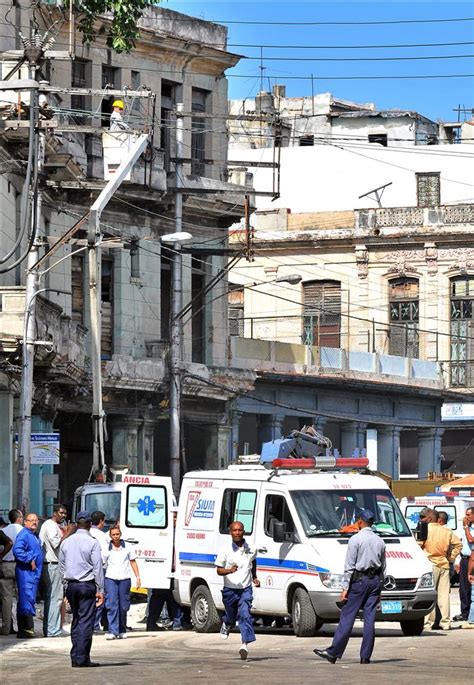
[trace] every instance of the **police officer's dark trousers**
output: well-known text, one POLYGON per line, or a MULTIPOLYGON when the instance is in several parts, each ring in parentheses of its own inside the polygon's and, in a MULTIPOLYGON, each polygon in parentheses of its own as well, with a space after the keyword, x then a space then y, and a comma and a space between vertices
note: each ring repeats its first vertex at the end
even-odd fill
POLYGON ((460 612, 464 620, 467 620, 469 614, 471 602, 471 587, 468 576, 468 571, 469 557, 463 556, 460 561, 459 580, 460 610, 460 612))
POLYGON ((66 596, 72 611, 73 617, 71 629, 71 638, 72 644, 71 653, 71 661, 73 665, 82 665, 87 664, 90 660, 90 654, 94 627, 96 596, 96 583, 92 580, 83 582, 73 581, 68 581, 66 596))
POLYGON ((375 620, 376 608, 380 598, 382 585, 380 576, 371 577, 364 575, 351 584, 347 600, 342 609, 339 623, 334 636, 332 644, 327 651, 332 656, 341 658, 349 640, 356 616, 361 609, 363 610, 363 637, 360 652, 360 659, 370 659, 373 651, 375 638, 375 620))

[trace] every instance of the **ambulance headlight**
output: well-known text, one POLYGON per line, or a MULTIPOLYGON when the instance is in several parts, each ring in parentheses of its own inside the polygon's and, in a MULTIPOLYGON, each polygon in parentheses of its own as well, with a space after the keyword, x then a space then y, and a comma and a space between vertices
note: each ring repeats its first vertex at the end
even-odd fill
POLYGON ((434 587, 434 582, 433 575, 432 571, 427 573, 423 574, 420 580, 420 584, 419 587, 422 588, 430 588, 434 587))
POLYGON ((336 574, 328 572, 320 572, 319 576, 323 585, 328 588, 338 590, 342 590, 344 577, 342 574, 336 574))

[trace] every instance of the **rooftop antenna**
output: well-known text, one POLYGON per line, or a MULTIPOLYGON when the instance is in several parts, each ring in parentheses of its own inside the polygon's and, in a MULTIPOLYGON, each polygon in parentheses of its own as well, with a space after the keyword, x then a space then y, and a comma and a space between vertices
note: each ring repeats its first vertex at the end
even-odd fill
POLYGON ((359 196, 358 200, 364 197, 369 197, 369 199, 375 200, 377 203, 379 208, 382 208, 382 204, 381 201, 384 191, 388 186, 392 185, 393 182, 389 182, 385 184, 359 196), (373 195, 375 197, 370 197, 373 195))

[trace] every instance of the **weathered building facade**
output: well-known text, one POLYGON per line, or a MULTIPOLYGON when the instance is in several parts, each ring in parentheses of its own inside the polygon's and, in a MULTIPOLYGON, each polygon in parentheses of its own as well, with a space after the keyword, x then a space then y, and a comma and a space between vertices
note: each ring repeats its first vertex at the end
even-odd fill
MULTIPOLYGON (((208 293, 205 288, 227 263, 221 248, 226 245, 228 220, 241 215, 242 189, 227 183, 227 136, 221 124, 227 112, 226 70, 240 59, 226 50, 227 28, 158 8, 148 9, 141 22, 141 37, 132 53, 119 55, 109 51, 100 35, 91 47, 71 44, 67 17, 51 49, 74 52, 72 59, 44 59, 40 65, 48 112, 41 124, 41 138, 45 151, 39 187, 41 196, 38 225, 40 258, 84 216, 118 164, 108 158, 110 112, 117 96, 124 101, 125 136, 146 132, 151 139, 147 150, 102 214, 101 227, 104 237, 101 247, 102 376, 107 427, 106 459, 108 464, 128 464, 136 472, 168 473, 168 359, 170 332, 171 271, 174 249, 161 243, 160 236, 174 232, 175 193, 183 193, 183 229, 193 235, 183 255, 182 304, 193 302, 183 322, 183 433, 183 468, 225 465, 231 435, 227 404, 238 388, 252 387, 253 372, 228 369, 225 285, 219 280, 208 293), (176 160, 176 104, 183 103, 183 143, 186 158, 176 160), (209 383, 213 378, 226 379, 230 391, 214 388, 209 383), (181 170, 176 179, 177 162, 181 170)), ((35 358, 33 432, 60 432, 59 489, 66 500, 91 472, 91 385, 89 279, 86 252, 86 224, 41 264, 36 318, 39 341, 35 358)), ((0 495, 2 513, 15 503, 15 435, 21 377, 21 348, 25 307, 25 261, 0 274, 0 470, 11 478, 2 480, 0 495)), ((1 204, 0 250, 3 258, 14 244, 24 222, 22 196, 28 150, 27 94, 17 92, 0 106, 1 204)), ((7 77, 22 47, 15 26, 27 35, 33 9, 17 9, 11 29, 0 38, 3 78, 7 77)), ((44 475, 52 475, 52 466, 32 467, 32 506, 44 510, 44 475)), ((57 10, 40 6, 33 10, 41 30, 52 25, 57 10)), ((27 249, 26 232, 6 266, 27 249)), ((14 77, 27 77, 23 67, 14 77)))
MULTIPOLYGON (((439 205, 332 212, 292 213, 287 209, 258 211, 252 216, 254 261, 232 274, 231 330, 234 334, 233 349, 236 359, 250 358, 249 367, 257 370, 256 392, 237 402, 239 418, 235 425, 235 439, 255 446, 260 440, 314 420, 315 425, 332 439, 334 446, 346 453, 357 447, 367 447, 379 469, 393 476, 449 470, 472 471, 474 430, 472 422, 441 421, 442 402, 461 402, 471 396, 474 379, 472 301, 474 297, 473 204, 439 205), (273 282, 290 274, 299 274, 302 282, 296 286, 273 282), (260 434, 253 432, 247 414, 259 416, 260 434), (271 397, 276 403, 273 409, 269 406, 271 397)), ((232 241, 242 241, 245 231, 233 228, 232 241)))

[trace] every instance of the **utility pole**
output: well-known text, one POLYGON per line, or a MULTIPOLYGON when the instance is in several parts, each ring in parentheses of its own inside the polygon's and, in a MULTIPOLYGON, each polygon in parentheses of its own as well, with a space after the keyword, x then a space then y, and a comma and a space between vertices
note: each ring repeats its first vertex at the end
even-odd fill
MULTIPOLYGON (((178 316, 182 307, 182 255, 180 242, 173 243, 171 320, 170 331, 170 364, 169 368, 170 384, 170 402, 169 406, 170 424, 170 474, 175 495, 179 495, 181 473, 180 458, 181 428, 180 424, 181 408, 181 379, 182 343, 182 319, 178 316)), ((176 107, 176 151, 175 174, 175 231, 178 235, 182 232, 183 196, 181 190, 183 182, 184 120, 183 113, 185 104, 179 103, 176 107)))
MULTIPOLYGON (((40 138, 39 125, 38 90, 30 90, 30 126, 34 126, 33 151, 34 168, 31 189, 26 187, 23 191, 30 194, 31 212, 30 216, 32 240, 32 244, 27 259, 26 283, 25 288, 25 318, 22 351, 22 370, 20 404, 20 423, 18 453, 18 467, 17 498, 19 507, 27 514, 30 504, 31 429, 32 417, 33 385, 36 321, 36 296, 38 288, 38 274, 35 265, 38 260, 39 244, 37 236, 41 213, 41 195, 38 189, 38 178, 44 162, 44 147, 40 138)), ((29 58, 29 79, 36 80, 37 60, 42 52, 35 50, 25 51, 25 55, 29 58)))

